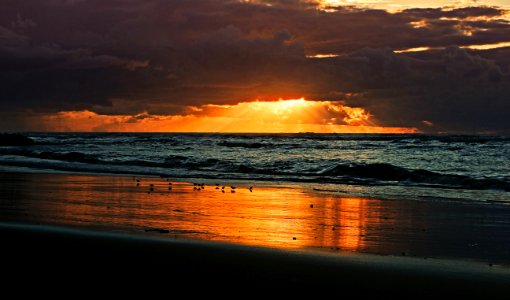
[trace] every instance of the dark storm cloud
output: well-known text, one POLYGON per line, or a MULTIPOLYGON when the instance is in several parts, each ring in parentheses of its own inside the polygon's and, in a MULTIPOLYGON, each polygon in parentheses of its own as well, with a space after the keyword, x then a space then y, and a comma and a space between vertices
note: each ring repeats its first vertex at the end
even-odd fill
MULTIPOLYGON (((489 131, 493 130, 508 131, 509 123, 505 116, 510 110, 510 102, 507 97, 510 93, 510 76, 501 69, 494 61, 462 49, 453 47, 442 51, 436 51, 425 55, 415 54, 411 57, 400 54, 394 54, 391 50, 365 49, 344 58, 339 59, 338 64, 347 65, 359 71, 345 73, 346 84, 351 88, 364 91, 363 97, 348 101, 346 103, 353 106, 360 105, 378 117, 382 125, 393 126, 404 124, 432 131, 489 131), (436 125, 429 128, 423 126, 423 120, 436 125)), ((510 55, 510 49, 506 49, 506 55, 510 55)))
POLYGON ((501 15, 501 9, 494 7, 465 7, 463 8, 459 8, 452 10, 445 10, 441 8, 427 8, 407 9, 403 11, 403 14, 414 17, 420 19, 424 18, 429 19, 439 19, 443 17, 448 18, 457 18, 462 19, 476 17, 496 17, 501 15))
POLYGON ((503 18, 504 11, 494 7, 475 7, 455 9, 412 9, 393 14, 382 10, 369 10, 352 7, 339 7, 326 11, 317 10, 313 1, 286 0, 245 2, 213 0, 140 0, 112 1, 96 0, 70 1, 2 0, 0 4, 0 109, 10 115, 23 111, 51 112, 88 109, 102 114, 183 114, 186 105, 229 104, 247 100, 307 97, 318 100, 342 100, 348 105, 366 107, 383 125, 416 126, 426 130, 510 130, 503 112, 510 112, 505 95, 509 95, 509 49, 472 52, 449 46, 495 43, 509 41, 510 23, 503 18), (450 48, 422 53, 395 54, 392 50, 425 46, 450 48), (338 58, 316 59, 305 55, 321 54, 340 54, 338 58))

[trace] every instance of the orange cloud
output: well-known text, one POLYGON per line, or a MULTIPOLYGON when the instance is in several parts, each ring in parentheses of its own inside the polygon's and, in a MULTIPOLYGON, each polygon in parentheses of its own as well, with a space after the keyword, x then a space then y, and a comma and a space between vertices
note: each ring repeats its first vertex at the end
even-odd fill
POLYGON ((48 131, 139 132, 250 132, 285 133, 304 132, 340 133, 412 133, 418 130, 414 128, 390 127, 380 127, 373 121, 373 116, 362 108, 345 106, 338 102, 324 101, 309 101, 302 99, 294 99, 269 102, 256 101, 250 102, 242 102, 235 105, 215 105, 189 106, 185 115, 152 115, 145 113, 134 115, 104 115, 85 110, 61 112, 54 114, 40 116, 32 120, 34 128, 43 128, 48 131))

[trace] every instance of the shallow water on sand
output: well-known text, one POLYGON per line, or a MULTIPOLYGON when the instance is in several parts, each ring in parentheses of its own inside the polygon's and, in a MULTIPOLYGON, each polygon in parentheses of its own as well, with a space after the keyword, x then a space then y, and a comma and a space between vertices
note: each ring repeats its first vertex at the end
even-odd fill
POLYGON ((479 261, 510 266, 510 206, 494 204, 454 203, 442 201, 413 201, 352 197, 332 192, 320 192, 301 185, 282 185, 257 182, 229 182, 237 186, 234 193, 228 184, 224 190, 215 188, 214 182, 205 182, 203 189, 194 187, 191 182, 171 181, 157 177, 134 178, 130 176, 107 176, 51 174, 22 174, 0 173, 0 221, 64 225, 162 236, 172 238, 188 238, 287 249, 325 251, 345 253, 350 251, 374 254, 458 259, 479 261), (255 186, 252 191, 247 188, 251 185, 255 186))

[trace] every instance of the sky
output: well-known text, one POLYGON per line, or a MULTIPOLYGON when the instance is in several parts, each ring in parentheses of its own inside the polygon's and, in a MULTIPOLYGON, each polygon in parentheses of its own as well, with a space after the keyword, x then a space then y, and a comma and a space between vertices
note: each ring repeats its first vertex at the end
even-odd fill
POLYGON ((510 128, 510 0, 451 1, 391 0, 333 0, 329 1, 291 0, 0 0, 0 131, 50 131, 261 132, 494 133, 509 134, 510 128))

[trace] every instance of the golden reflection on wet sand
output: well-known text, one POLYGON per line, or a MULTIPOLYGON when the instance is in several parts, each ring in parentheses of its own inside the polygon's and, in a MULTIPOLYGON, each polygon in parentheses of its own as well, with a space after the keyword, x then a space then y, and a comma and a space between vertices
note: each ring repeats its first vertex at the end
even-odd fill
POLYGON ((63 225, 153 235, 161 237, 199 239, 287 249, 309 249, 325 251, 349 251, 395 255, 409 255, 427 257, 461 257, 496 260, 508 264, 508 249, 510 233, 510 208, 505 206, 463 204, 438 201, 412 201, 350 197, 332 192, 320 192, 301 186, 254 182, 217 182, 226 185, 225 190, 217 189, 213 181, 205 182, 204 189, 194 187, 192 183, 175 181, 169 182, 161 178, 140 178, 140 182, 129 176, 66 175, 62 174, 16 174, 0 173, 0 222, 19 222, 63 225), (230 184, 237 184, 235 191, 231 193, 230 184), (255 183, 252 193, 247 187, 255 183))
POLYGON ((358 198, 344 198, 297 188, 291 188, 255 186, 252 192, 245 186, 238 186, 233 193, 228 183, 224 191, 215 188, 214 184, 205 185, 203 189, 196 190, 191 183, 173 181, 171 185, 163 178, 140 178, 140 184, 130 177, 72 175, 37 175, 33 174, 29 180, 16 182, 19 186, 14 189, 21 193, 16 198, 23 203, 22 208, 25 212, 25 218, 36 222, 92 227, 103 227, 119 230, 140 230, 160 229, 169 230, 165 234, 174 237, 182 237, 238 243, 250 245, 297 249, 308 248, 329 248, 351 250, 357 250, 363 246, 363 238, 365 230, 366 216, 375 213, 367 211, 367 202, 378 200, 358 198))

